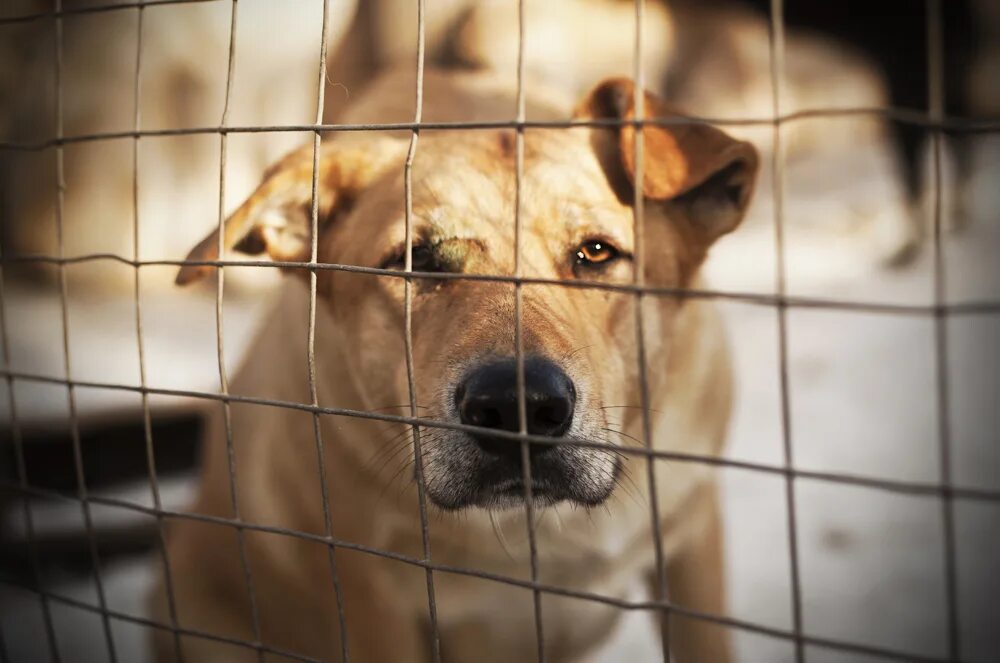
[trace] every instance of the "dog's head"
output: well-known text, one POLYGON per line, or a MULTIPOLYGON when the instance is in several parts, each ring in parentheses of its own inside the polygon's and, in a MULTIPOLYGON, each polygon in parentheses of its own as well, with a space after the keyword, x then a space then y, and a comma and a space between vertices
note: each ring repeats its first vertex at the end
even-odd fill
MULTIPOLYGON (((627 285, 635 281, 633 187, 640 186, 644 200, 644 282, 678 288, 690 283, 713 241, 736 227, 747 208, 757 169, 756 150, 710 126, 688 123, 645 125, 642 168, 635 161, 634 88, 629 80, 609 80, 590 93, 577 109, 578 118, 625 120, 620 126, 525 130, 521 190, 520 275, 529 279, 517 294, 514 282, 475 278, 484 275, 511 277, 515 272, 516 139, 512 130, 422 132, 412 169, 412 270, 429 274, 412 280, 412 350, 416 401, 423 419, 477 427, 475 431, 452 428, 420 427, 427 494, 442 508, 511 506, 523 500, 522 442, 510 439, 524 425, 528 433, 550 441, 527 444, 534 497, 542 506, 566 500, 590 506, 603 502, 616 487, 621 461, 613 447, 571 444, 574 439, 613 445, 608 417, 613 408, 638 405, 635 293, 627 289, 579 287, 581 281, 627 285), (519 405, 515 314, 519 307, 525 408, 519 405)), ((402 271, 406 265, 404 164, 409 141, 384 137, 355 137, 324 143, 318 157, 318 262, 402 271)), ((338 404, 373 409, 409 402, 404 340, 405 278, 333 269, 318 271, 318 291, 331 312, 336 360, 323 363, 359 402, 338 404)), ((223 246, 286 261, 308 261, 311 255, 313 149, 309 145, 271 168, 260 187, 225 223, 223 246)), ((645 322, 647 334, 669 335, 670 320, 683 305, 675 300, 645 322)), ((220 240, 214 233, 192 251, 191 260, 215 260, 220 240)), ((643 96, 645 118, 672 115, 657 98, 643 96)), ((181 270, 177 282, 189 282, 212 268, 190 264, 181 270)), ((648 371, 664 370, 655 349, 647 357, 648 371)), ((356 440, 356 444, 377 452, 378 440, 356 440)))

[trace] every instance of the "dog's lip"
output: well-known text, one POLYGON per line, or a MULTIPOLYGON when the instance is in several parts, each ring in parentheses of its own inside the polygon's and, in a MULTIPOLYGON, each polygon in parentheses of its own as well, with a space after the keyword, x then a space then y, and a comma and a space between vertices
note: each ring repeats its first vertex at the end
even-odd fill
MULTIPOLYGON (((487 487, 491 492, 505 494, 523 494, 525 490, 525 485, 522 479, 518 478, 500 481, 493 485, 487 487)), ((552 487, 548 482, 535 480, 533 479, 531 483, 532 493, 536 495, 543 494, 547 494, 552 492, 552 487)))
MULTIPOLYGON (((519 463, 515 465, 501 462, 500 458, 478 477, 478 488, 482 494, 503 497, 524 497, 526 492, 523 472, 519 463)), ((562 499, 568 491, 568 469, 560 462, 553 463, 551 459, 534 461, 531 468, 531 490, 534 497, 562 499)))
MULTIPOLYGON (((480 487, 477 503, 490 508, 511 508, 523 503, 523 501, 527 496, 524 487, 524 482, 520 479, 507 479, 491 485, 485 485, 480 487)), ((547 506, 555 504, 570 497, 550 482, 533 480, 531 484, 532 488, 532 501, 538 506, 547 506)))

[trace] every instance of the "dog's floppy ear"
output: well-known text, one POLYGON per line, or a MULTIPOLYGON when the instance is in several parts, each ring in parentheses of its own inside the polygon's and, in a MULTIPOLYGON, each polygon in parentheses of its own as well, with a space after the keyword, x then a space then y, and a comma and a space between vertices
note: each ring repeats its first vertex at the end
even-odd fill
MULTIPOLYGON (((253 255, 267 253, 273 260, 294 262, 310 260, 311 242, 313 147, 311 143, 291 153, 267 170, 262 182, 254 192, 225 222, 223 228, 223 244, 226 250, 234 250, 253 255)), ((318 162, 317 196, 318 220, 321 234, 332 223, 338 210, 350 205, 351 200, 405 152, 405 142, 384 138, 354 142, 329 142, 321 145, 318 162)), ((219 233, 216 229, 189 252, 187 261, 211 261, 219 259, 219 233)), ((205 276, 214 268, 209 265, 184 265, 177 274, 176 283, 180 285, 188 284, 205 276)))
MULTIPOLYGON (((643 126, 644 152, 641 189, 646 199, 661 201, 670 201, 684 206, 693 225, 707 243, 732 230, 739 224, 749 204, 758 168, 758 153, 751 144, 736 140, 714 127, 701 123, 684 123, 643 126)), ((619 128, 598 129, 593 132, 593 143, 612 187, 623 202, 631 203, 635 185, 635 125, 624 124, 619 128)), ((614 119, 626 121, 635 119, 635 85, 630 79, 619 78, 603 81, 587 95, 574 114, 577 119, 614 119)), ((656 96, 644 91, 642 119, 683 118, 656 96)))

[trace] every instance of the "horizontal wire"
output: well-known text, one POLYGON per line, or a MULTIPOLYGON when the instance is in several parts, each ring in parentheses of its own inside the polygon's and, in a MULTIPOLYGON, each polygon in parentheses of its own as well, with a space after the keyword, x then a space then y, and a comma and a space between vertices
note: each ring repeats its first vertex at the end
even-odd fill
MULTIPOLYGON (((0 583, 36 594, 46 599, 79 609, 104 615, 110 618, 152 628, 169 631, 176 634, 195 637, 256 650, 260 652, 286 657, 306 663, 328 663, 327 661, 310 657, 287 650, 273 647, 238 638, 230 637, 210 632, 167 624, 150 619, 111 609, 104 609, 84 601, 19 582, 8 577, 0 576, 0 583)), ((90 502, 96 502, 98 498, 90 498, 90 502)))
MULTIPOLYGON (((157 509, 119 499, 89 495, 86 500, 90 503, 124 509, 150 515, 232 527, 236 529, 285 536, 326 545, 331 545, 435 571, 476 578, 543 592, 549 594, 599 603, 626 610, 661 611, 665 609, 693 620, 707 622, 775 638, 792 641, 798 637, 793 632, 741 619, 706 613, 664 601, 630 601, 600 594, 521 579, 471 568, 430 562, 403 554, 366 545, 287 528, 252 523, 219 516, 163 509, 157 509)), ((911 661, 925 663, 946 663, 947 659, 920 655, 895 650, 803 634, 800 639, 807 645, 880 657, 888 660, 911 661)), ((58 491, 33 487, 24 487, 14 481, 0 478, 0 485, 20 494, 69 502, 79 502, 78 497, 58 491)), ((235 644, 244 643, 259 650, 265 648, 256 643, 234 640, 235 644)), ((151 623, 150 625, 171 629, 167 624, 151 623)), ((94 610, 101 610, 95 606, 89 606, 94 610)), ((114 613, 107 611, 114 618, 114 613)))
POLYGON ((145 0, 126 3, 100 5, 77 7, 0 18, 0 26, 4 25, 31 22, 43 19, 52 19, 71 16, 110 12, 119 10, 140 9, 162 5, 190 4, 216 2, 222 0, 145 0))
POLYGON ((859 107, 840 109, 810 109, 789 113, 777 118, 718 118, 681 115, 640 119, 616 118, 599 118, 556 120, 420 122, 325 124, 252 125, 244 126, 206 126, 183 128, 130 130, 74 135, 34 142, 0 141, 0 150, 36 151, 65 144, 143 137, 162 137, 213 134, 248 133, 315 132, 325 133, 379 131, 529 129, 604 128, 656 126, 710 125, 726 127, 751 126, 772 126, 819 118, 839 118, 859 116, 874 116, 917 127, 959 133, 1000 133, 1000 120, 978 120, 958 117, 931 119, 923 112, 900 108, 859 107))
POLYGON ((487 432, 492 436, 508 440, 555 445, 565 445, 609 451, 628 455, 645 456, 668 461, 697 463, 835 483, 839 483, 908 494, 934 496, 949 495, 958 499, 981 501, 1000 501, 1000 490, 952 486, 929 483, 867 477, 856 475, 789 468, 750 461, 742 461, 705 455, 618 445, 606 442, 578 439, 568 441, 539 435, 483 428, 464 424, 344 408, 314 406, 302 403, 230 394, 224 395, 215 393, 78 380, 74 380, 8 370, 0 370, 0 375, 19 380, 85 388, 115 390, 284 408, 332 416, 342 416, 422 427, 465 432, 473 434, 487 432))
POLYGON ((740 291, 654 286, 641 286, 631 283, 611 283, 587 280, 568 280, 537 277, 519 277, 511 275, 474 274, 450 272, 403 272, 396 269, 377 268, 346 264, 316 262, 257 260, 186 260, 176 259, 136 260, 112 253, 92 253, 62 258, 49 255, 36 255, 0 256, 0 263, 36 263, 57 265, 78 264, 99 261, 111 261, 134 267, 173 266, 236 267, 265 267, 291 269, 340 271, 403 279, 414 278, 444 281, 481 281, 495 283, 519 283, 533 285, 548 285, 580 289, 590 289, 689 299, 719 299, 758 305, 902 315, 950 316, 1000 313, 1000 301, 972 300, 936 305, 916 305, 840 300, 816 297, 759 293, 740 291))

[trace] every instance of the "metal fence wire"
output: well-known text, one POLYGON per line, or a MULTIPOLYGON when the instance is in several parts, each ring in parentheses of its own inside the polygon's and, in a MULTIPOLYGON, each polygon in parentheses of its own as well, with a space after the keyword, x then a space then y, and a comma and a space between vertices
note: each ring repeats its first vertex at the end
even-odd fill
MULTIPOLYGON (((434 579, 439 574, 459 574, 524 588, 532 592, 538 661, 545 661, 545 633, 541 607, 542 595, 551 594, 598 602, 621 609, 669 613, 794 643, 795 661, 804 661, 806 646, 897 661, 962 661, 956 570, 955 500, 1000 503, 1000 490, 955 486, 952 481, 946 334, 948 317, 1000 313, 1000 301, 945 302, 946 269, 942 247, 942 133, 1000 133, 1000 123, 945 116, 943 100, 943 44, 941 0, 925 0, 931 106, 926 113, 896 108, 823 109, 791 113, 783 111, 784 29, 782 0, 771 0, 770 35, 773 117, 724 120, 700 117, 642 118, 615 120, 530 121, 526 119, 524 37, 527 29, 522 0, 518 0, 517 116, 509 122, 422 122, 426 0, 415 0, 418 6, 415 104, 412 123, 323 124, 330 0, 324 0, 315 122, 307 125, 228 126, 238 24, 238 0, 232 0, 225 107, 218 126, 144 130, 139 105, 142 68, 144 9, 204 0, 159 0, 67 8, 56 0, 51 12, 2 18, 0 24, 52 21, 55 29, 54 54, 56 121, 53 139, 34 143, 4 142, 0 149, 12 151, 55 151, 57 255, 3 255, 0 264, 35 262, 58 268, 65 378, 12 370, 8 312, 0 270, 0 330, 17 480, 2 480, 3 488, 21 496, 29 551, 35 544, 35 520, 27 498, 43 497, 80 505, 88 539, 89 559, 97 589, 97 604, 54 593, 41 585, 37 558, 31 560, 35 583, 18 586, 35 593, 40 602, 51 661, 72 660, 70 653, 59 650, 51 605, 60 603, 99 615, 110 661, 118 660, 111 625, 116 620, 171 632, 181 661, 180 636, 203 638, 254 649, 262 662, 269 653, 309 662, 316 659, 268 646, 262 641, 253 575, 247 560, 245 532, 266 532, 326 545, 341 629, 343 662, 352 658, 345 625, 345 604, 334 552, 340 547, 424 569, 433 661, 441 661, 434 579), (641 187, 634 187, 635 270, 632 284, 610 284, 584 280, 564 281, 523 276, 521 255, 524 130, 531 128, 667 125, 694 122, 736 126, 756 125, 773 127, 774 242, 777 258, 775 294, 655 287, 643 283, 643 211, 641 187), (645 457, 658 576, 654 598, 636 602, 540 583, 528 443, 552 444, 552 438, 527 433, 522 322, 522 287, 527 284, 600 289, 633 295, 642 414, 642 445, 623 447, 586 439, 569 443, 645 457), (421 450, 421 429, 477 431, 476 426, 419 418, 414 393, 412 310, 414 278, 512 283, 515 294, 515 345, 519 432, 489 430, 490 435, 520 443, 526 495, 525 514, 530 556, 530 579, 525 580, 435 562, 430 542, 421 450), (856 302, 786 295, 783 201, 784 162, 781 156, 782 126, 811 117, 876 116, 927 130, 932 140, 934 302, 931 306, 856 302), (846 310, 888 315, 933 318, 936 352, 939 482, 915 482, 797 469, 790 425, 787 314, 789 308, 846 310), (795 484, 799 478, 935 498, 940 501, 947 623, 947 656, 942 658, 812 635, 803 630, 795 484), (737 301, 774 309, 777 322, 783 460, 777 465, 653 449, 642 302, 646 298, 695 298, 737 301), (668 600, 653 464, 660 460, 738 468, 784 478, 792 615, 790 630, 685 608, 668 600), (478 275, 413 270, 412 169, 421 130, 488 129, 514 129, 516 138, 514 275, 478 275), (405 360, 409 390, 408 415, 396 415, 319 405, 316 386, 315 337, 318 271, 331 270, 404 280, 405 360), (320 140, 325 133, 407 129, 411 133, 405 165, 405 269, 401 271, 318 262, 318 167, 320 140), (414 557, 333 538, 320 418, 331 414, 411 426, 422 537, 422 556, 414 557), (221 230, 225 217, 227 140, 231 133, 312 131, 313 157, 310 258, 303 262, 227 259, 221 230), (226 267, 298 268, 309 272, 308 358, 310 402, 291 402, 230 394, 222 341, 226 267), (217 134, 220 145, 218 228, 218 260, 139 260, 138 147, 142 137, 217 134), (246 522, 240 516, 230 405, 234 403, 296 410, 312 414, 325 530, 318 534, 246 522), (216 321, 219 393, 156 388, 147 384, 140 291, 142 268, 156 265, 203 265, 217 268, 216 321), (133 130, 65 136, 63 129, 63 20, 72 14, 135 11, 138 33, 135 62, 133 130), (165 509, 158 484, 149 404, 151 394, 220 402, 224 412, 232 518, 165 509), (179 626, 163 531, 165 521, 190 520, 232 527, 239 537, 240 559, 250 601, 254 639, 243 640, 179 626), (138 385, 76 380, 71 372, 66 267, 74 263, 112 261, 134 268, 134 304, 140 373, 138 385), (64 191, 63 151, 74 142, 132 140, 134 215, 132 257, 108 253, 66 256, 63 226, 64 191), (120 390, 141 395, 151 506, 90 494, 84 472, 76 399, 79 389, 120 390), (165 623, 109 609, 91 513, 92 505, 113 506, 156 518, 170 620, 165 623), (75 495, 29 485, 14 385, 18 380, 66 387, 77 489, 75 495)), ((634 69, 636 108, 641 114, 643 0, 635 0, 634 69)), ((635 131, 635 179, 642 182, 643 132, 635 131)), ((663 629, 663 660, 669 660, 669 633, 663 629)), ((10 659, 0 632, 0 661, 10 659)))

